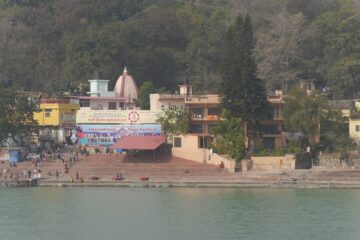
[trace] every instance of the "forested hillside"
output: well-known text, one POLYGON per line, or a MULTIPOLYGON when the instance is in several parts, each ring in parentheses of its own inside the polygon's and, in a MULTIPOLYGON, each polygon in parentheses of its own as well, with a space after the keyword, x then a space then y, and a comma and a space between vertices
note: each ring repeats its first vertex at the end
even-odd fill
POLYGON ((304 76, 314 76, 325 86, 330 88, 335 98, 360 97, 360 0, 354 0, 0 0, 0 80, 12 79, 16 87, 26 90, 45 90, 51 88, 74 88, 92 78, 96 72, 103 78, 114 82, 121 73, 125 64, 140 86, 144 81, 152 81, 157 88, 164 87, 168 90, 174 90, 187 76, 199 92, 216 92, 219 88, 224 37, 228 27, 239 14, 251 16, 256 39, 256 60, 258 67, 258 76, 266 81, 268 90, 281 89, 288 90, 304 76))

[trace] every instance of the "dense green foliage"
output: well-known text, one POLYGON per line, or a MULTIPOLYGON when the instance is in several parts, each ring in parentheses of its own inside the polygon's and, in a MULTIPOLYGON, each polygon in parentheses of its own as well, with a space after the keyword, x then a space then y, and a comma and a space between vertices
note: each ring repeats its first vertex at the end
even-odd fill
POLYGON ((187 110, 180 108, 182 109, 164 109, 163 114, 162 114, 158 117, 157 121, 161 126, 163 133, 170 137, 170 139, 175 135, 179 135, 185 133, 187 133, 189 129, 189 113, 187 110))
POLYGON ((141 108, 141 109, 148 110, 150 109, 150 99, 149 95, 152 93, 154 93, 158 91, 155 89, 155 85, 152 82, 148 81, 144 83, 143 83, 139 90, 138 99, 136 99, 136 102, 137 106, 141 108))
POLYGON ((319 38, 324 47, 323 48, 323 61, 320 66, 323 70, 324 76, 333 88, 334 96, 343 97, 347 96, 356 98, 360 96, 360 14, 359 9, 354 8, 352 1, 345 0, 343 1, 338 1, 338 7, 320 16, 316 19, 315 24, 318 30, 319 38))
POLYGON ((220 1, 210 0, 187 1, 181 0, 5 0, 0 0, 0 79, 12 79, 17 87, 26 90, 45 90, 47 86, 57 86, 52 82, 61 82, 65 86, 72 84, 76 86, 93 77, 95 71, 100 72, 100 77, 114 82, 126 65, 140 87, 145 81, 151 81, 156 88, 163 87, 173 91, 188 73, 196 91, 211 92, 218 92, 221 76, 221 58, 226 40, 228 26, 238 14, 249 14, 253 19, 254 35, 257 40, 254 57, 258 66, 258 76, 265 80, 268 91, 280 88, 286 90, 298 83, 298 74, 317 73, 324 84, 332 88, 335 97, 345 97, 358 96, 359 76, 359 0, 274 0, 270 1, 258 0, 224 0, 220 1))
POLYGON ((285 125, 288 130, 294 132, 300 132, 304 133, 308 140, 308 144, 314 145, 316 141, 316 137, 320 136, 320 122, 324 112, 326 109, 326 99, 322 96, 314 94, 308 95, 304 89, 294 88, 290 93, 285 99, 285 104, 283 113, 284 115, 285 125))
POLYGON ((16 95, 15 91, 8 89, 2 88, 0 85, 0 112, 2 113, 0 116, 0 145, 6 141, 9 143, 13 142, 17 145, 22 145, 22 143, 30 137, 37 132, 37 122, 33 118, 33 112, 35 111, 35 107, 34 103, 30 102, 26 96, 16 95))
POLYGON ((244 135, 243 122, 238 118, 232 116, 230 112, 225 110, 222 115, 221 119, 219 119, 213 129, 213 133, 216 137, 216 141, 214 145, 214 151, 220 154, 226 154, 232 159, 238 162, 242 160, 245 156, 245 146, 244 141, 245 143, 244 135))
POLYGON ((254 47, 255 45, 251 21, 248 15, 243 22, 242 16, 238 16, 234 25, 230 26, 225 37, 225 46, 222 71, 222 81, 221 86, 222 104, 225 109, 229 110, 232 115, 240 118, 245 121, 254 121, 265 117, 266 111, 268 107, 266 96, 266 92, 263 80, 256 77, 257 69, 254 57, 254 47))
POLYGON ((348 132, 344 130, 346 123, 341 113, 341 111, 330 107, 327 97, 314 93, 308 95, 303 89, 293 89, 290 95, 285 98, 284 115, 285 125, 287 129, 293 132, 302 132, 307 138, 307 143, 311 146, 316 147, 320 150, 335 151, 341 151, 352 144, 348 136, 348 132))

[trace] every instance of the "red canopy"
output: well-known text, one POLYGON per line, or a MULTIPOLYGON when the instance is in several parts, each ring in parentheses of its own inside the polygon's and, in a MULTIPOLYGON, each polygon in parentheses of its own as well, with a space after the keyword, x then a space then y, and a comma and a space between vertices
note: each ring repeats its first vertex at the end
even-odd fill
POLYGON ((111 149, 117 149, 136 150, 154 150, 158 148, 161 144, 165 142, 166 138, 165 136, 124 136, 119 139, 112 147, 111 145, 111 149))

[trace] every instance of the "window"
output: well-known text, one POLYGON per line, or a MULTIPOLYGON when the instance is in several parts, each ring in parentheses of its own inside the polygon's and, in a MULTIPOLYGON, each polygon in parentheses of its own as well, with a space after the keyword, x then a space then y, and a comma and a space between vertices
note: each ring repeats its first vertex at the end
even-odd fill
POLYGON ((108 105, 108 109, 111 110, 116 110, 117 109, 116 104, 116 102, 109 102, 108 105))
POLYGON ((50 117, 51 115, 52 109, 45 109, 45 117, 50 117))
POLYGON ((80 105, 80 107, 89 107, 90 105, 90 101, 87 99, 80 99, 79 103, 80 105))
POLYGON ((278 109, 274 108, 276 109, 273 109, 273 118, 276 119, 279 117, 278 114, 278 109))
POLYGON ((359 132, 360 130, 360 125, 356 125, 356 132, 359 132))
POLYGON ((203 133, 203 125, 201 124, 190 124, 190 133, 203 133))
POLYGON ((181 138, 179 137, 174 137, 174 147, 182 148, 181 147, 181 138))
POLYGON ((205 148, 209 149, 211 144, 211 138, 207 137, 199 136, 198 139, 198 148, 205 148))
POLYGON ((267 125, 261 125, 259 128, 261 133, 264 134, 280 134, 279 125, 275 124, 271 124, 267 125))
POLYGON ((119 102, 119 108, 123 110, 124 108, 124 102, 119 102))
POLYGON ((208 111, 208 115, 215 116, 219 115, 219 108, 209 108, 208 111))

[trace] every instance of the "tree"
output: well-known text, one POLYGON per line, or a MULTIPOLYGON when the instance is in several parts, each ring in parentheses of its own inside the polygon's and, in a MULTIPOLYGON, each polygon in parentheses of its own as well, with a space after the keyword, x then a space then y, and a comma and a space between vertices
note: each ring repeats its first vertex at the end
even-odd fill
POLYGON ((306 72, 304 52, 305 47, 302 43, 306 41, 312 32, 309 27, 305 17, 302 13, 290 14, 284 6, 278 13, 268 18, 272 27, 267 31, 260 31, 257 38, 259 39, 256 50, 256 55, 259 62, 259 73, 262 78, 266 79, 266 82, 268 91, 272 91, 277 89, 281 89, 287 92, 290 87, 294 84, 294 80, 296 80, 297 74, 306 72))
POLYGON ((229 110, 231 115, 242 119, 247 125, 247 129, 249 137, 249 147, 251 153, 254 149, 254 134, 253 130, 258 120, 262 119, 267 117, 270 109, 266 96, 264 81, 256 77, 257 69, 254 56, 254 48, 255 44, 250 17, 248 15, 243 22, 242 16, 238 16, 234 25, 229 28, 225 38, 225 46, 222 73, 223 78, 222 79, 221 91, 222 97, 222 104, 225 109, 229 110))
POLYGON ((213 133, 216 137, 216 141, 214 145, 214 149, 216 153, 223 154, 227 154, 231 158, 238 162, 242 160, 245 156, 244 132, 243 125, 242 121, 238 118, 232 116, 230 112, 226 110, 223 111, 222 117, 218 120, 213 129, 213 133))
POLYGON ((137 106, 141 108, 141 109, 148 110, 150 109, 150 101, 149 96, 150 94, 155 92, 156 91, 155 86, 152 82, 148 81, 145 81, 141 86, 139 90, 138 98, 136 101, 137 106))
POLYGON ((161 126, 163 133, 167 135, 172 139, 172 136, 187 133, 189 129, 189 112, 185 109, 182 108, 178 109, 164 109, 164 112, 158 117, 157 121, 161 126))
POLYGON ((16 94, 13 90, 0 87, 0 112, 4 113, 0 115, 0 143, 9 140, 7 139, 12 139, 16 144, 21 145, 25 139, 34 135, 38 130, 37 126, 37 122, 33 118, 33 114, 35 110, 35 104, 28 100, 27 96, 20 95, 16 96, 16 94))
POLYGON ((77 87, 75 82, 65 81, 54 81, 46 84, 45 87, 46 92, 49 94, 49 98, 60 98, 65 97, 71 95, 78 95, 79 91, 79 87, 78 86, 77 87))
POLYGON ((318 146, 319 150, 333 152, 340 152, 342 156, 346 156, 348 153, 349 147, 353 147, 354 143, 349 136, 348 128, 346 127, 348 123, 345 120, 340 110, 331 108, 332 107, 327 106, 327 109, 323 113, 320 124, 320 143, 318 146))
POLYGON ((312 147, 317 142, 320 134, 320 123, 322 114, 325 109, 326 103, 326 99, 322 96, 313 93, 310 95, 308 95, 305 89, 294 88, 290 93, 284 100, 285 102, 283 116, 284 114, 284 122, 286 127, 289 131, 296 132, 302 132, 307 138, 308 142, 312 147))
POLYGON ((291 92, 285 99, 284 116, 285 125, 288 130, 294 132, 301 132, 306 136, 308 144, 313 147, 317 146, 319 150, 336 151, 341 151, 351 145, 351 142, 349 138, 348 133, 345 129, 346 124, 340 111, 330 106, 328 99, 324 96, 314 93, 308 95, 304 89, 294 88, 291 92))
POLYGON ((327 79, 327 83, 332 89, 336 98, 340 98, 349 97, 356 98, 360 96, 360 80, 359 76, 360 70, 360 47, 358 39, 360 34, 360 28, 358 27, 360 23, 359 7, 355 5, 353 1, 347 0, 338 0, 335 8, 317 17, 314 23, 318 32, 317 41, 319 41, 322 47, 322 60, 319 68, 327 79))
POLYGON ((242 118, 243 121, 252 122, 266 117, 267 115, 268 101, 267 103, 264 81, 256 77, 257 69, 254 57, 254 45, 255 45, 250 17, 247 16, 244 23, 240 15, 236 20, 235 24, 229 28, 225 38, 225 46, 222 73, 222 85, 221 89, 222 99, 222 104, 225 109, 228 109, 233 116, 242 118))
POLYGON ((223 47, 223 37, 226 32, 227 24, 229 19, 225 12, 221 9, 205 4, 194 6, 193 3, 187 3, 184 8, 179 11, 185 22, 190 18, 190 23, 187 28, 188 36, 188 41, 185 53, 184 52, 183 60, 191 71, 191 78, 194 90, 198 92, 205 92, 214 91, 214 84, 217 88, 220 82, 219 71, 219 67, 221 60, 218 56, 220 55, 223 47))

